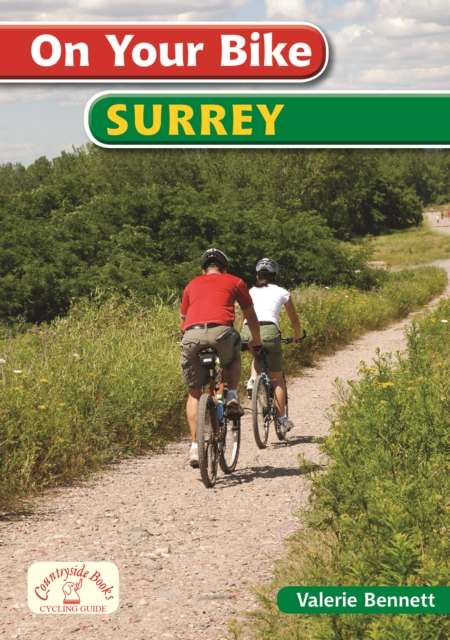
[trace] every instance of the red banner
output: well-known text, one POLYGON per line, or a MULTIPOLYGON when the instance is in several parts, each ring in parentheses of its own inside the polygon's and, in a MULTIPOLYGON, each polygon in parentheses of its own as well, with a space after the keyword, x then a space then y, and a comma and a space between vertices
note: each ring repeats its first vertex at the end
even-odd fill
POLYGON ((208 81, 309 81, 320 75, 325 69, 328 59, 328 46, 325 36, 319 28, 306 23, 251 24, 247 23, 121 24, 76 24, 2 23, 0 27, 0 81, 166 81, 171 80, 208 81))

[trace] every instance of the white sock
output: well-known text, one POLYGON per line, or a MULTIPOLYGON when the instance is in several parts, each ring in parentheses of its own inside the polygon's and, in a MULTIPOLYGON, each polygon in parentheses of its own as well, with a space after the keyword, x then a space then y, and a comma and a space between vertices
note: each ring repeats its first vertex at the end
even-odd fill
POLYGON ((192 448, 198 448, 198 443, 196 443, 192 442, 191 447, 192 448))
POLYGON ((235 390, 230 390, 232 389, 228 390, 228 395, 232 395, 237 396, 237 391, 235 390))
POLYGON ((287 419, 286 415, 283 416, 278 418, 278 420, 281 424, 282 423, 287 419))

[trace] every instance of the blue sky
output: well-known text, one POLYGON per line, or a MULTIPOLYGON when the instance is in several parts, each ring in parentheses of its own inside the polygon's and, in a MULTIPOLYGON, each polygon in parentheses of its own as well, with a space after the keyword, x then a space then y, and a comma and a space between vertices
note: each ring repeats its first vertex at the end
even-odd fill
MULTIPOLYGON (((233 21, 306 21, 317 25, 324 31, 330 44, 330 67, 322 78, 298 88, 302 90, 326 89, 389 90, 450 90, 450 0, 149 0, 0 0, 0 21, 59 21, 233 21)), ((42 155, 52 158, 67 150, 88 142, 83 125, 84 107, 89 98, 97 92, 120 85, 69 84, 51 85, 47 84, 25 85, 1 84, 0 89, 0 163, 19 162, 27 165, 42 155)), ((139 85, 140 89, 158 86, 153 85, 139 85)), ((188 85, 189 89, 209 87, 188 85)), ((132 89, 132 85, 122 85, 124 89, 132 89)))

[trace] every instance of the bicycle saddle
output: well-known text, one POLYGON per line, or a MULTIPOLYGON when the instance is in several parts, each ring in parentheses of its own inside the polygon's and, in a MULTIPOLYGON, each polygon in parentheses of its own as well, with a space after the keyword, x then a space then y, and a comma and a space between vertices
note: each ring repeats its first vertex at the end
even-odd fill
POLYGON ((198 353, 198 355, 204 365, 214 365, 217 353, 213 348, 204 348, 206 349, 201 349, 198 353))

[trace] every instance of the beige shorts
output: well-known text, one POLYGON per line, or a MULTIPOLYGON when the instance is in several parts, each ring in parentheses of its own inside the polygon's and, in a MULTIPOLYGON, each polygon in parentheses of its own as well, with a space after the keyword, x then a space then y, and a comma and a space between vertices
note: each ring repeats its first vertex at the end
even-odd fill
MULTIPOLYGON (((265 357, 268 369, 272 372, 275 373, 282 371, 283 365, 283 359, 281 339, 281 333, 277 326, 273 324, 269 325, 264 325, 260 326, 260 333, 263 347, 265 348, 267 352, 265 357)), ((241 334, 242 343, 248 343, 251 339, 251 334, 248 326, 244 323, 241 334)), ((257 359, 258 355, 254 355, 257 359)))
POLYGON ((201 329, 188 329, 184 334, 181 342, 182 348, 182 354, 180 358, 180 362, 183 380, 190 388, 199 389, 204 387, 208 380, 208 372, 205 366, 201 362, 198 355, 199 351, 209 347, 215 349, 220 360, 220 365, 224 367, 231 363, 235 358, 240 357, 241 340, 239 333, 233 327, 225 326, 214 327, 201 329))

